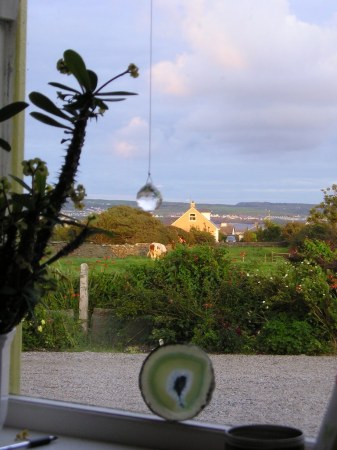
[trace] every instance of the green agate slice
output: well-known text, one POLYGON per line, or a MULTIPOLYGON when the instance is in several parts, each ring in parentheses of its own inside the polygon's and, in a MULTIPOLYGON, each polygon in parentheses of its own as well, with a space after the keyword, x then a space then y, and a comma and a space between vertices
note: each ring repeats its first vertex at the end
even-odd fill
POLYGON ((177 344, 159 347, 150 353, 145 360, 142 366, 139 377, 139 384, 142 395, 145 402, 151 411, 167 420, 176 421, 191 419, 201 412, 209 404, 215 385, 214 372, 211 360, 205 352, 198 347, 193 345, 187 345, 177 344))

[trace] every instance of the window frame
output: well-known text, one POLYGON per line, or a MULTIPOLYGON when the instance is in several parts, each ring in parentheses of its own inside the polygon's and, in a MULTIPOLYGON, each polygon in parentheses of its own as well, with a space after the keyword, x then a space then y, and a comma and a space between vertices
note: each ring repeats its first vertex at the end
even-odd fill
MULTIPOLYGON (((224 450, 225 434, 229 427, 194 421, 177 422, 167 421, 158 417, 144 414, 134 413, 106 408, 81 405, 72 403, 19 396, 10 396, 7 420, 5 425, 10 428, 35 430, 42 433, 74 438, 99 442, 120 444, 140 448, 174 450, 184 450, 189 447, 198 450, 203 450, 208 447, 214 450, 224 450)), ((314 449, 314 439, 306 439, 306 450, 314 449)), ((68 448, 66 439, 63 447, 60 440, 60 448, 68 448)), ((94 447, 99 449, 99 445, 94 447)))

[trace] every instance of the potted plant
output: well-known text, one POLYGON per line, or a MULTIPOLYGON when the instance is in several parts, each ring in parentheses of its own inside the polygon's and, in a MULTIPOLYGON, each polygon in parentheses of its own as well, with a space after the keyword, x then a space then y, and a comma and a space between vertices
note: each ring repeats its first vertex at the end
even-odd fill
MULTIPOLYGON (((69 198, 79 207, 86 193, 82 185, 75 187, 76 177, 88 122, 93 119, 97 120, 108 108, 107 103, 124 100, 126 96, 136 94, 129 92, 107 90, 107 86, 117 79, 127 74, 137 78, 138 70, 134 64, 130 64, 127 70, 115 76, 102 85, 98 87, 98 76, 92 71, 87 69, 82 57, 73 50, 67 50, 57 64, 57 68, 61 73, 72 75, 78 83, 77 88, 54 82, 48 83, 57 89, 57 96, 62 106, 58 106, 46 96, 37 92, 32 92, 29 96, 30 101, 44 112, 31 112, 32 116, 45 124, 63 129, 65 136, 61 143, 66 145, 65 157, 56 183, 51 186, 48 182, 48 170, 45 162, 37 159, 22 162, 25 180, 12 175, 0 179, 0 337, 5 336, 18 325, 27 314, 32 314, 44 291, 53 287, 49 272, 50 264, 73 251, 95 230, 89 226, 89 222, 84 224, 63 216, 60 211, 69 198), (54 255, 49 254, 48 247, 55 225, 70 224, 80 227, 77 236, 54 255), (23 192, 15 192, 10 185, 14 181, 22 187, 23 192)), ((17 102, 0 109, 0 121, 6 120, 23 110, 28 105, 23 102, 17 102)), ((0 139, 1 150, 10 151, 10 146, 5 140, 0 139)))

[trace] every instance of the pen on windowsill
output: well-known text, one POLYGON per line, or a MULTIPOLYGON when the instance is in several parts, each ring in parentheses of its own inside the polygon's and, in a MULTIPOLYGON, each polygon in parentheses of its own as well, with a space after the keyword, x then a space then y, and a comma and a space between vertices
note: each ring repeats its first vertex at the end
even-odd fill
POLYGON ((39 438, 31 439, 20 442, 15 443, 0 447, 0 450, 10 450, 19 449, 32 448, 42 446, 48 444, 53 441, 57 439, 57 436, 47 436, 39 438))

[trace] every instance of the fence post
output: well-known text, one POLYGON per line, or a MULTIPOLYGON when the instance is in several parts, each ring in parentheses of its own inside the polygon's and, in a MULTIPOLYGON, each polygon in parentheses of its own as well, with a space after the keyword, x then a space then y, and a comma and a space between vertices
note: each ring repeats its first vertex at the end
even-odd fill
POLYGON ((88 332, 88 266, 86 263, 82 263, 80 267, 80 289, 79 312, 79 318, 82 324, 83 331, 86 333, 88 332))

